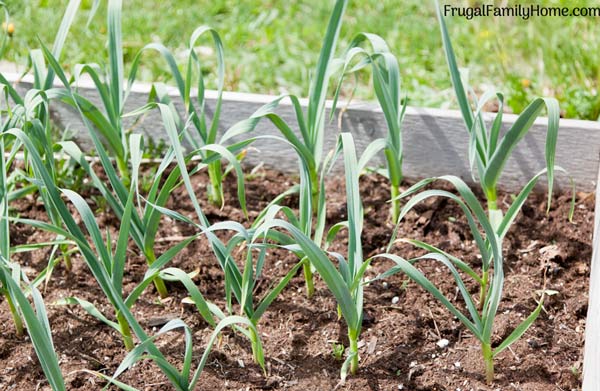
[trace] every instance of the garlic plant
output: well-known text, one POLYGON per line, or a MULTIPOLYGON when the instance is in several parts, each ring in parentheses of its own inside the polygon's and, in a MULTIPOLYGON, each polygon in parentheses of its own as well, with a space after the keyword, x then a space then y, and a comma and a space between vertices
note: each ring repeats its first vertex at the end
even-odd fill
MULTIPOLYGON (((400 214, 399 225, 403 217, 418 204, 432 197, 444 197, 457 203, 465 216, 482 261, 480 273, 466 262, 434 246, 418 240, 400 239, 430 253, 420 257, 407 260, 395 254, 378 256, 388 258, 396 265, 378 277, 380 279, 402 272, 431 294, 453 314, 474 336, 480 343, 485 370, 485 376, 488 383, 492 383, 494 378, 494 358, 522 336, 537 318, 542 310, 544 291, 532 313, 523 321, 496 347, 492 349, 492 338, 493 328, 504 289, 504 261, 502 240, 507 232, 538 178, 539 173, 517 197, 496 228, 472 191, 460 178, 451 175, 426 179, 417 183, 400 195, 401 198, 414 195, 404 206, 400 214), (423 260, 434 260, 447 268, 455 282, 469 315, 466 315, 460 310, 414 265, 423 260), (425 186, 439 181, 447 182, 452 185, 459 195, 443 190, 434 189, 421 191, 425 186), (473 279, 479 286, 479 303, 472 297, 464 281, 465 276, 473 279), (483 228, 483 235, 479 228, 483 228)), ((392 239, 394 242, 397 230, 392 239)))
MULTIPOLYGON (((307 109, 304 111, 297 96, 291 95, 284 95, 258 109, 249 119, 240 122, 228 130, 221 140, 224 142, 234 137, 254 131, 256 127, 262 119, 268 119, 281 133, 282 137, 274 137, 293 148, 298 155, 299 161, 300 183, 299 192, 300 198, 299 217, 294 220, 301 232, 312 239, 317 246, 321 246, 323 237, 326 212, 326 203, 324 187, 325 172, 327 166, 323 148, 325 133, 326 107, 326 99, 330 77, 336 69, 336 63, 334 57, 343 17, 347 6, 348 0, 337 0, 332 11, 315 71, 311 83, 307 109), (276 113, 275 109, 284 98, 289 98, 292 103, 296 116, 300 137, 293 131, 291 126, 276 113), (313 226, 313 215, 317 218, 313 226)), ((307 258, 303 267, 305 277, 307 297, 311 297, 314 292, 314 286, 313 277, 314 267, 307 258)))
POLYGON ((540 116, 545 107, 548 115, 547 135, 545 147, 546 167, 548 182, 548 195, 547 208, 550 208, 554 181, 555 159, 560 113, 558 102, 555 98, 538 98, 532 101, 523 111, 505 134, 501 135, 504 104, 504 96, 500 92, 488 91, 478 99, 473 91, 469 90, 462 80, 444 18, 436 0, 436 6, 443 44, 451 78, 455 93, 465 125, 469 134, 469 160, 474 179, 476 168, 480 185, 487 201, 487 208, 490 220, 495 228, 499 228, 503 213, 498 203, 497 194, 497 187, 505 165, 514 149, 528 132, 536 119, 540 116), (483 114, 486 104, 495 99, 498 103, 498 111, 489 129, 483 114), (475 110, 471 106, 470 94, 473 99, 475 110))
POLYGON ((402 165, 403 161, 402 124, 406 106, 401 103, 401 81, 398 61, 391 52, 386 42, 378 35, 367 33, 360 33, 354 38, 346 51, 345 57, 339 61, 344 63, 342 74, 340 78, 334 100, 334 108, 339 97, 344 77, 357 72, 368 66, 372 69, 373 87, 383 113, 388 128, 385 139, 376 140, 371 144, 371 148, 384 151, 387 168, 387 177, 390 182, 391 214, 392 221, 397 223, 400 211, 400 187, 403 177, 402 165), (364 43, 369 44, 373 50, 369 51, 360 46, 364 43))

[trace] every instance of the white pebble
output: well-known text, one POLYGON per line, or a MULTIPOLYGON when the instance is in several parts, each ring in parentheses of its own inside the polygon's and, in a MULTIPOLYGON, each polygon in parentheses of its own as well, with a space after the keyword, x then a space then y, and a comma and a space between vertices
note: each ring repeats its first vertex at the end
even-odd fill
POLYGON ((457 368, 461 368, 461 364, 460 361, 458 361, 454 363, 454 366, 457 368))
POLYGON ((399 301, 400 300, 398 296, 394 296, 392 299, 392 304, 397 304, 399 301))
POLYGON ((449 340, 445 339, 441 339, 435 343, 440 348, 446 348, 449 344, 449 340))

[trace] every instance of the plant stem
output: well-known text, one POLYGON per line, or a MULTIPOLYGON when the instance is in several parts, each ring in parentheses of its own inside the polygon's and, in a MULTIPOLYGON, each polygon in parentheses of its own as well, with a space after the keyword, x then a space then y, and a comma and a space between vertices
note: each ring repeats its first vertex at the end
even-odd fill
MULTIPOLYGON (((164 282, 161 278, 157 277, 155 278, 154 278, 153 282, 158 293, 161 299, 168 297, 168 292, 166 286, 164 282)), ((154 252, 151 250, 146 252, 146 257, 148 265, 152 265, 156 259, 154 252)))
POLYGON ((68 246, 63 245, 63 246, 60 247, 62 254, 63 254, 64 264, 67 271, 71 271, 72 269, 72 264, 70 256, 68 253, 68 246))
MULTIPOLYGON (((318 175, 316 171, 310 173, 311 195, 311 205, 312 215, 317 216, 319 212, 318 210, 319 204, 319 180, 318 175)), ((314 293, 314 280, 312 267, 309 260, 306 258, 303 268, 305 279, 306 290, 307 298, 311 298, 314 293)), ((312 219, 311 215, 307 218, 312 219)), ((301 215, 304 212, 300 211, 301 215)), ((307 234, 310 236, 310 232, 307 234)))
POLYGON ((17 309, 9 295, 5 295, 6 299, 15 324, 16 334, 18 337, 22 337, 24 333, 24 329, 21 317, 20 316, 17 309))
POLYGON ((357 371, 359 362, 358 351, 358 343, 359 331, 348 328, 348 335, 350 344, 349 349, 349 354, 353 356, 351 360, 350 367, 350 373, 354 375, 357 371))
POLYGON ((213 205, 220 208, 223 204, 223 198, 222 179, 221 162, 217 161, 212 163, 208 165, 208 170, 210 185, 208 188, 208 196, 209 202, 213 205))
POLYGON ((313 296, 314 292, 314 286, 313 273, 311 267, 310 260, 309 262, 306 258, 304 265, 303 263, 303 268, 305 279, 306 290, 306 294, 309 299, 313 296))
POLYGON ((258 360, 256 348, 256 344, 258 339, 258 337, 254 331, 250 326, 248 329, 250 338, 251 346, 253 354, 253 358, 256 363, 260 362, 258 360))
POLYGON ((134 346, 133 340, 130 328, 128 323, 124 316, 119 312, 118 312, 116 317, 118 322, 123 340, 125 347, 128 351, 133 350, 134 346))
POLYGON ((488 385, 493 383, 494 377, 494 371, 493 352, 490 343, 483 343, 483 341, 481 345, 482 349, 482 353, 485 367, 485 371, 486 381, 488 385))
POLYGON ((398 222, 398 218, 400 213, 400 199, 396 199, 400 194, 400 188, 399 183, 397 186, 393 184, 392 183, 390 188, 391 198, 391 215, 393 220, 392 223, 395 224, 398 222))
POLYGON ((65 255, 63 256, 65 268, 67 271, 71 271, 72 269, 72 264, 71 259, 69 255, 65 255))
POLYGON ((313 215, 316 216, 318 215, 319 197, 319 180, 317 172, 316 171, 310 173, 311 187, 311 207, 313 215))
POLYGON ((127 162, 122 159, 118 157, 116 158, 117 166, 118 170, 121 175, 123 183, 125 187, 129 187, 131 179, 130 178, 129 168, 128 167, 127 162))
MULTIPOLYGON (((259 347, 259 338, 256 333, 254 328, 249 328, 250 337, 253 355, 253 358, 256 363, 260 365, 263 370, 264 375, 266 376, 266 371, 264 359, 264 355, 263 351, 259 347)), ((256 324, 254 321, 253 323, 256 329, 256 324)))
POLYGON ((64 254, 66 255, 63 255, 63 258, 65 262, 65 269, 70 272, 73 268, 73 264, 71 261, 71 257, 72 256, 64 254))
POLYGON ((497 193, 496 189, 491 189, 487 194, 488 214, 490 222, 495 231, 497 231, 502 221, 503 215, 502 210, 498 208, 497 199, 497 193))
POLYGON ((489 274, 489 270, 484 270, 486 271, 483 271, 481 287, 480 288, 479 308, 480 312, 483 308, 486 297, 488 286, 489 274))

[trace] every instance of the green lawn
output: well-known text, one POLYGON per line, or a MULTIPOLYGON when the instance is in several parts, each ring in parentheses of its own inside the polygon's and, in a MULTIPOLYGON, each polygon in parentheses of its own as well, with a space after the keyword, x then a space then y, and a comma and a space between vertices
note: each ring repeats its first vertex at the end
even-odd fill
MULTIPOLYGON (((183 0, 175 1, 125 0, 123 29, 126 59, 131 60, 139 49, 149 42, 160 41, 176 52, 183 50, 192 31, 199 25, 208 24, 219 30, 226 44, 227 68, 227 89, 241 91, 277 94, 284 92, 306 95, 310 70, 316 61, 332 1, 314 0, 287 1, 249 0, 234 1, 216 0, 183 0)), ((539 17, 525 21, 514 18, 479 18, 470 21, 456 17, 447 19, 460 65, 469 68, 470 82, 478 92, 494 87, 504 92, 513 111, 519 112, 530 98, 537 96, 554 96, 560 100, 564 116, 596 120, 600 113, 600 100, 597 91, 600 74, 600 18, 577 18, 539 17)), ((452 95, 432 0, 364 0, 352 2, 346 14, 340 51, 359 30, 373 32, 383 36, 399 59, 405 88, 410 104, 435 107, 453 107, 452 95)), ((51 44, 67 1, 63 0, 8 0, 8 7, 16 29, 4 59, 26 64, 28 49, 37 47, 37 35, 47 44, 51 44)), ((82 0, 83 5, 68 40, 62 61, 66 64, 104 61, 106 34, 103 6, 87 29, 86 22, 92 0, 82 0)), ((162 61, 149 55, 140 77, 145 80, 169 80, 162 61)), ((371 98, 369 87, 360 87, 356 95, 363 99, 371 98)), ((545 1, 544 5, 555 4, 570 5, 570 1, 545 1)), ((591 1, 578 1, 578 5, 597 6, 591 1)), ((207 56, 207 71, 211 64, 207 56)))

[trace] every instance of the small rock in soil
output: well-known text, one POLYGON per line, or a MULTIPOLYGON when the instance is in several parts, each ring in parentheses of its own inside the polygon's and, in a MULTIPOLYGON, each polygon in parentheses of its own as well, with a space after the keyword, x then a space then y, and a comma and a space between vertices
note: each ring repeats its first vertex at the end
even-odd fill
POLYGON ((444 338, 437 341, 436 344, 439 348, 446 348, 449 344, 449 340, 448 340, 444 338))

